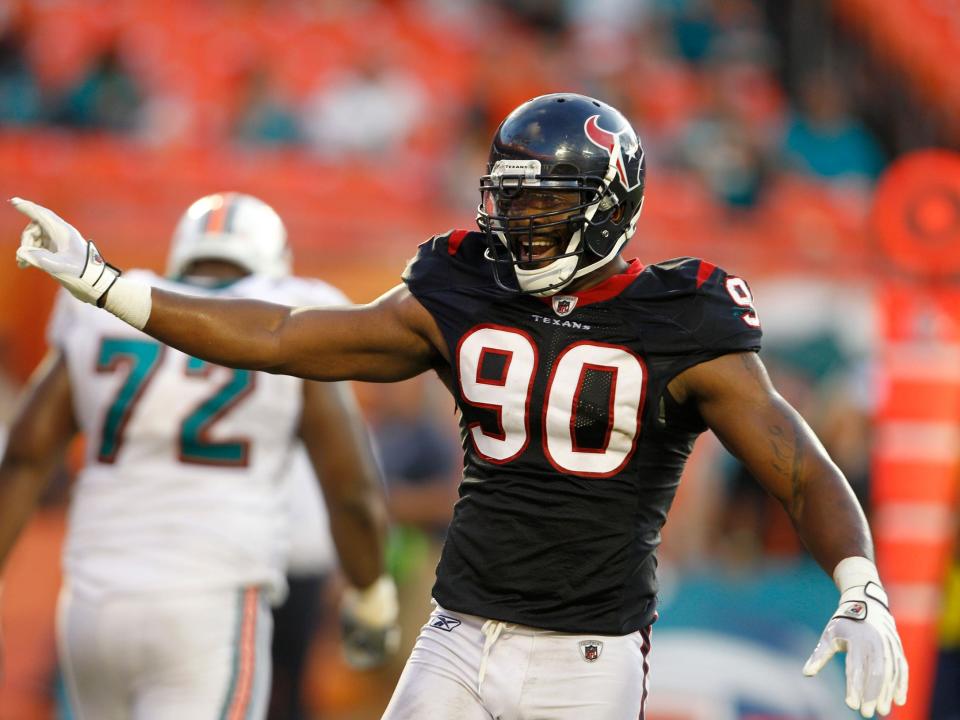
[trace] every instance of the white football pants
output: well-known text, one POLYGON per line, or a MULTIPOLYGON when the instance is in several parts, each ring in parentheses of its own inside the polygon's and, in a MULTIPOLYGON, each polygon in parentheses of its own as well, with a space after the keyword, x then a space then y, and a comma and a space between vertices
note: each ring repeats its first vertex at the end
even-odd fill
POLYGON ((576 635, 510 624, 445 610, 438 605, 422 629, 382 720, 605 720, 642 720, 646 694, 650 628, 624 636, 576 635))
POLYGON ((57 624, 58 652, 75 720, 257 720, 265 717, 270 687, 272 617, 263 592, 253 588, 174 595, 106 596, 95 601, 75 595, 65 586, 60 593, 57 624))

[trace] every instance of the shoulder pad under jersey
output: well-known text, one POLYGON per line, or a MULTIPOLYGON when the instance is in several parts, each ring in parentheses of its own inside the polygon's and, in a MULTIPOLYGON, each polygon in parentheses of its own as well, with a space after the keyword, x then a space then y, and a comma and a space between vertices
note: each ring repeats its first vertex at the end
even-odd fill
POLYGON ((489 299, 494 296, 511 295, 510 291, 500 288, 495 282, 491 262, 488 258, 486 239, 482 233, 464 230, 453 230, 433 237, 419 246, 417 254, 409 261, 402 275, 403 280, 414 295, 420 297, 431 294, 449 292, 473 295, 481 294, 489 299))
POLYGON ((762 332, 752 293, 746 281, 705 260, 697 258, 678 258, 647 267, 657 279, 660 291, 668 297, 676 297, 670 308, 673 320, 682 326, 701 347, 720 350, 759 349, 762 332))

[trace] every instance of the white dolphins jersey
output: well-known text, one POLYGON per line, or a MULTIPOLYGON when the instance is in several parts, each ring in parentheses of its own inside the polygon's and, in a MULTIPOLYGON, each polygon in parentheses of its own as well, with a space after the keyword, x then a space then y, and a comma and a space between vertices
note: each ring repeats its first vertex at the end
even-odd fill
MULTIPOLYGON (((267 588, 275 602, 285 594, 284 573, 289 543, 287 496, 293 455, 300 444, 296 434, 302 407, 302 380, 291 377, 215 366, 163 345, 104 311, 79 302, 62 290, 48 328, 48 340, 64 352, 69 371, 75 417, 86 438, 85 462, 73 491, 63 564, 73 592, 89 595, 116 592, 151 592, 214 589, 259 585, 267 588)), ((217 291, 168 282, 148 271, 130 271, 126 275, 155 286, 193 294, 251 298, 292 305, 340 305, 345 296, 326 283, 296 278, 271 279, 251 275, 217 291)))

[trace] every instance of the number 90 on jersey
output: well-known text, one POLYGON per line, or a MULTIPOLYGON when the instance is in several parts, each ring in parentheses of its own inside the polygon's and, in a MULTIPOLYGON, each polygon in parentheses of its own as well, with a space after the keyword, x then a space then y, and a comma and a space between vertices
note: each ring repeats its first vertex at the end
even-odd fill
POLYGON ((609 477, 621 471, 632 456, 640 430, 647 376, 646 368, 641 358, 623 346, 586 341, 573 343, 560 352, 550 368, 539 417, 531 417, 531 402, 540 362, 537 346, 527 333, 513 328, 485 325, 473 329, 462 338, 457 349, 458 379, 462 397, 470 405, 495 412, 498 431, 485 430, 478 422, 468 422, 467 427, 476 452, 488 462, 503 464, 516 459, 529 447, 532 422, 539 422, 544 455, 557 471, 584 477, 609 477), (595 409, 586 417, 582 396, 590 378, 605 378, 608 388, 604 408, 595 409), (586 445, 578 441, 584 426, 592 426, 591 436, 600 440, 586 445), (481 371, 495 359, 498 377, 481 371))

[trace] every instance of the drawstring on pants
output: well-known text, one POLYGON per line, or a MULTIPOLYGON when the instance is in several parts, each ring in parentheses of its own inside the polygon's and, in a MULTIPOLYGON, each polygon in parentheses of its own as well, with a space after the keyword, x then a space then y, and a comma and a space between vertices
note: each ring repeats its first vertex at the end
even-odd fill
POLYGON ((478 694, 482 689, 482 684, 486 674, 488 658, 492 647, 500 637, 503 631, 509 631, 515 628, 514 624, 507 623, 491 619, 484 622, 481 628, 481 631, 485 638, 479 670, 478 681, 478 694))

